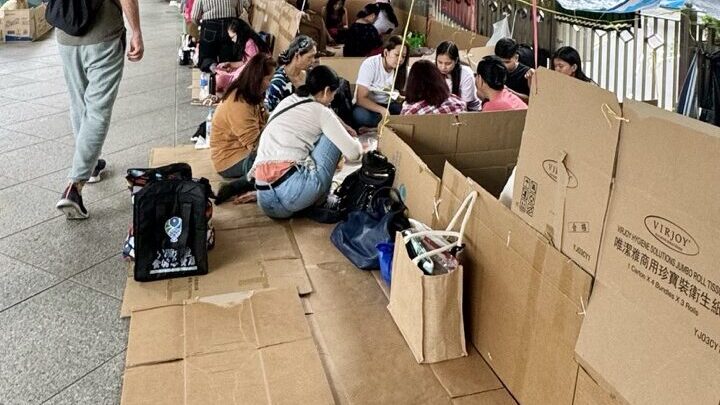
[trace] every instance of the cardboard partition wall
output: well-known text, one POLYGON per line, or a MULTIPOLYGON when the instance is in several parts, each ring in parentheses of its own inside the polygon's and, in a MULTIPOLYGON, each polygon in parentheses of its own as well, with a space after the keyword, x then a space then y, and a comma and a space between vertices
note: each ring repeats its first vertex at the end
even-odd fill
POLYGON ((432 224, 434 220, 435 204, 440 192, 440 178, 434 174, 417 154, 391 129, 386 127, 380 137, 379 142, 379 151, 383 153, 396 168, 395 180, 393 186, 398 189, 409 211, 411 217, 428 225, 432 224))
POLYGON ((466 50, 485 46, 489 40, 489 38, 479 34, 467 30, 442 23, 436 20, 431 19, 427 31, 427 46, 431 48, 436 48, 441 43, 445 41, 454 41, 460 50, 466 50))
POLYGON ((720 166, 716 163, 720 152, 720 131, 715 127, 640 102, 626 101, 623 107, 623 116, 627 121, 622 123, 616 172, 595 286, 576 351, 578 359, 597 382, 629 403, 641 405, 658 403, 716 405, 720 399, 720 385, 716 382, 720 371, 720 212, 720 166))
POLYGON ((348 81, 352 85, 356 84, 360 67, 366 58, 358 57, 327 57, 319 59, 319 64, 327 66, 333 69, 341 77, 348 81))
POLYGON ((295 37, 299 28, 302 12, 294 6, 283 0, 253 0, 254 7, 253 11, 252 22, 253 29, 258 32, 263 31, 271 34, 275 36, 275 44, 273 50, 273 57, 277 58, 280 53, 287 49, 289 45, 295 37))
POLYGON ((460 50, 460 56, 461 62, 471 67, 474 73, 477 71, 477 65, 485 56, 494 55, 494 47, 488 47, 484 46, 465 50, 460 50))
POLYGON ((548 244, 543 237, 503 205, 492 195, 448 163, 443 177, 439 208, 439 219, 434 227, 438 230, 444 228, 468 193, 473 190, 479 193, 464 238, 466 247, 461 257, 465 272, 465 321, 474 345, 518 401, 523 405, 572 404, 579 367, 574 358, 574 349, 583 319, 582 311, 591 289, 592 277, 557 250, 548 244))
POLYGON ((125 405, 136 404, 170 405, 185 404, 224 404, 235 403, 241 398, 243 403, 277 403, 334 404, 332 393, 300 301, 295 291, 288 290, 265 290, 219 296, 134 313, 131 320, 121 403, 125 405))
POLYGON ((391 116, 387 125, 406 142, 437 176, 442 176, 445 161, 449 162, 492 194, 498 197, 517 161, 525 120, 525 111, 505 111, 507 112, 466 113, 455 115, 423 115, 391 116))
POLYGON ((597 86, 545 69, 539 69, 533 82, 531 97, 516 174, 513 195, 512 210, 547 238, 560 250, 594 276, 611 185, 619 132, 621 109, 615 94, 604 90, 597 86))

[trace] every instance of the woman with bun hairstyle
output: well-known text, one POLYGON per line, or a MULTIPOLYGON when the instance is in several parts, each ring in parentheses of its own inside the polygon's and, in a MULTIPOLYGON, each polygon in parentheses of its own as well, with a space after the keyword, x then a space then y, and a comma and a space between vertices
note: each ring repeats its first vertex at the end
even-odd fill
POLYGON ((476 80, 478 95, 481 99, 485 100, 481 109, 486 112, 494 111, 523 110, 527 109, 527 105, 517 96, 510 91, 506 86, 506 82, 508 73, 503 60, 496 56, 487 56, 479 62, 477 69, 477 78, 476 80))

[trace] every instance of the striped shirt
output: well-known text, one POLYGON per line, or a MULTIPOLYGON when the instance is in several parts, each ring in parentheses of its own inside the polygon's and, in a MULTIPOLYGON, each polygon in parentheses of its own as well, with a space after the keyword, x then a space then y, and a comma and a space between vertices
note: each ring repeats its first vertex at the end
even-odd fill
POLYGON ((195 0, 191 14, 192 21, 199 25, 201 20, 208 20, 230 18, 234 18, 242 16, 243 8, 247 9, 250 5, 250 0, 195 0))
POLYGON ((278 68, 275 73, 266 92, 265 101, 265 107, 268 112, 272 112, 282 100, 294 93, 294 87, 292 82, 285 72, 285 66, 278 68))

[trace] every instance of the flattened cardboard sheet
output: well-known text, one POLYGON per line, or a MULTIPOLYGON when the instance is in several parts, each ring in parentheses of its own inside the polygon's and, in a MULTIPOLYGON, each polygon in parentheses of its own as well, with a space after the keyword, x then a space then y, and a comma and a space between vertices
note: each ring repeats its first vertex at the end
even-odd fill
POLYGON ((134 280, 130 274, 127 280, 121 312, 122 317, 130 316, 131 311, 181 303, 185 300, 199 297, 265 288, 295 287, 300 294, 310 294, 312 288, 298 250, 289 231, 285 226, 275 224, 271 226, 217 231, 215 248, 209 252, 209 262, 210 272, 206 275, 140 283, 134 280))
POLYGON ((480 193, 467 226, 464 241, 466 245, 462 258, 466 273, 466 304, 470 310, 467 319, 473 344, 518 401, 524 404, 571 404, 574 396, 578 366, 572 357, 582 321, 582 301, 587 302, 592 280, 590 276, 558 251, 547 244, 543 238, 481 187, 447 163, 441 192, 440 221, 434 228, 443 228, 471 189, 480 193))
POLYGON ((531 97, 515 179, 512 210, 535 229, 546 237, 560 250, 591 274, 595 274, 602 232, 610 194, 622 112, 616 95, 590 83, 586 83, 565 75, 542 68, 537 71, 531 91, 531 97))
MULTIPOLYGON (((123 391, 123 404, 148 403, 135 401, 140 398, 151 397, 160 392, 175 400, 174 404, 231 404, 241 397, 245 403, 270 404, 285 404, 302 403, 333 404, 332 395, 299 299, 293 289, 265 290, 190 301, 181 306, 173 306, 182 310, 182 317, 164 317, 176 321, 165 326, 184 338, 181 360, 174 360, 175 354, 168 355, 165 362, 156 364, 128 366, 123 391)), ((166 332, 153 335, 145 334, 146 340, 129 339, 128 351, 135 353, 152 350, 164 344, 166 332)), ((149 326, 137 312, 131 322, 131 327, 137 329, 149 326)), ((163 312, 166 308, 156 308, 141 312, 148 314, 163 312)))

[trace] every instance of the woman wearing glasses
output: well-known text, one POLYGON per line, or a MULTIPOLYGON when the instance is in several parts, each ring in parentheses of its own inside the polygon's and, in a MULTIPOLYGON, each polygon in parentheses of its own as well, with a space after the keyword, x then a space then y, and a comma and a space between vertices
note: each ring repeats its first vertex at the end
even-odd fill
POLYGON ((303 35, 299 35, 292 41, 287 50, 280 54, 278 58, 278 62, 280 66, 276 71, 271 81, 265 97, 265 106, 268 112, 272 112, 282 100, 291 95, 297 87, 301 86, 305 81, 306 70, 312 65, 316 57, 317 51, 316 44, 310 37, 303 35))

